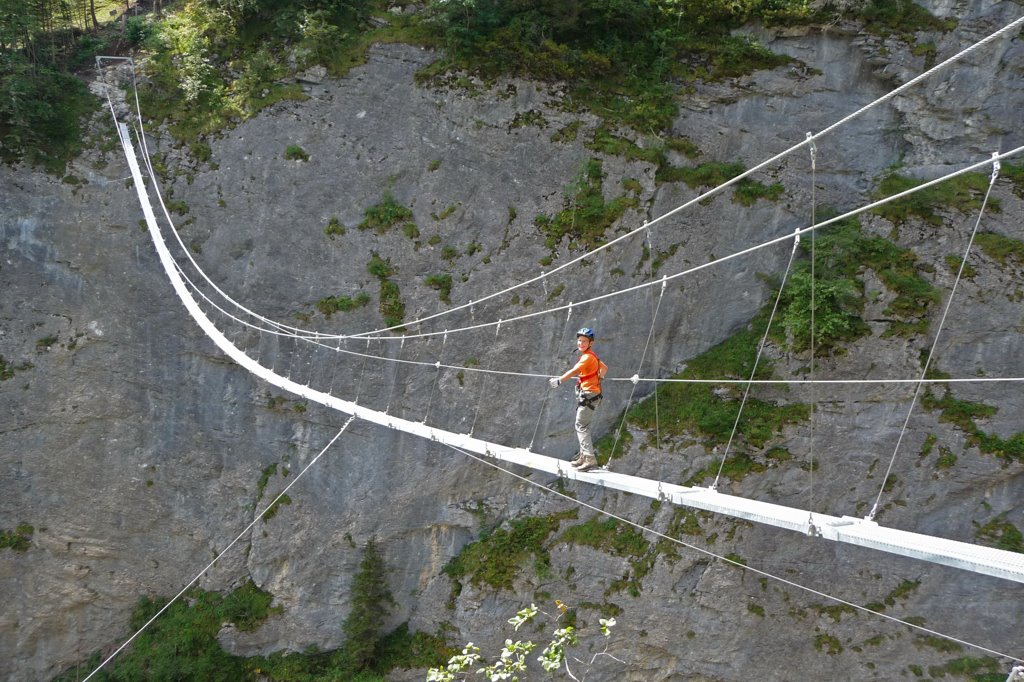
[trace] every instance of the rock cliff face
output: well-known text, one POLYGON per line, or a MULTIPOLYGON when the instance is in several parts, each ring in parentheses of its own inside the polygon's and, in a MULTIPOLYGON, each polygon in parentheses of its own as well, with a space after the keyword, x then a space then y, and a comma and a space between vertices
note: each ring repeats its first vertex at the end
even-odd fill
MULTIPOLYGON (((611 660, 596 666, 592 680, 891 679, 958 674, 949 662, 967 656, 1006 666, 1001 654, 1018 655, 1024 588, 1007 582, 711 516, 693 516, 687 530, 669 506, 585 486, 566 486, 570 497, 690 543, 655 553, 653 535, 645 558, 558 539, 595 512, 551 491, 555 481, 513 478, 439 446, 357 422, 290 492, 292 503, 256 528, 199 582, 205 589, 228 590, 250 577, 283 608, 253 634, 224 629, 224 647, 241 654, 337 647, 362 544, 376 536, 397 603, 387 622, 432 632, 446 622, 452 640, 493 648, 508 635, 504 620, 525 604, 557 598, 578 607, 578 625, 593 633, 600 613, 619 613, 611 660), (456 599, 442 567, 485 527, 577 509, 546 544, 551 566, 523 565, 509 591, 466 582, 456 599), (804 586, 987 648, 956 647, 880 617, 844 608, 804 586), (712 559, 704 552, 741 557, 758 574, 712 559)), ((173 595, 244 527, 332 437, 345 417, 277 395, 219 355, 192 323, 161 274, 119 151, 100 145, 72 165, 73 184, 21 168, 0 167, 0 350, 5 378, 0 384, 0 529, 33 526, 28 551, 1 550, 0 677, 43 680, 128 636, 128 615, 141 595, 173 595)), ((391 262, 408 320, 449 308, 424 277, 451 273, 451 305, 466 303, 537 274, 550 251, 532 219, 563 210, 567 187, 591 158, 600 159, 606 200, 630 193, 637 201, 605 235, 608 239, 654 219, 697 195, 684 183, 656 183, 652 164, 594 153, 583 142, 597 118, 559 109, 559 88, 518 81, 448 91, 416 86, 413 75, 437 55, 405 45, 372 48, 368 63, 342 79, 307 84, 308 101, 280 105, 210 141, 211 161, 198 163, 160 135, 148 140, 172 174, 162 189, 187 213, 174 216, 183 240, 213 282, 264 315, 338 333, 379 328, 378 280, 365 268, 373 253, 391 262), (411 210, 419 236, 356 227, 387 194, 411 210), (313 307, 318 299, 368 293, 371 304, 326 317, 313 307), (306 161, 283 158, 291 144, 309 153, 306 161), (344 234, 324 234, 333 217, 344 234), (580 135, 552 136, 576 124, 580 135)), ((475 333, 404 344, 345 345, 394 358, 551 375, 569 366, 573 329, 586 323, 599 331, 599 351, 617 377, 667 375, 747 324, 772 294, 762 275, 781 275, 791 246, 784 244, 669 282, 659 306, 656 288, 475 333)), ((864 203, 887 167, 924 178, 1021 144, 1024 52, 1017 36, 1006 38, 818 142, 814 201, 843 211, 864 203)), ((707 160, 759 163, 922 72, 925 60, 894 39, 884 41, 842 27, 757 35, 769 48, 801 62, 684 94, 674 133, 691 139, 707 160)), ((259 338, 261 361, 295 377, 328 382, 335 393, 407 417, 564 457, 574 452, 568 391, 551 393, 542 379, 442 372, 352 358, 303 360, 287 342, 259 338)), ((653 225, 648 244, 633 238, 518 294, 481 304, 433 327, 454 328, 586 299, 647 280, 655 254, 661 276, 714 260, 810 223, 812 179, 807 151, 791 155, 756 178, 785 187, 782 197, 743 206, 726 193, 653 225)), ((771 443, 794 457, 722 487, 728 492, 833 514, 863 516, 874 500, 906 417, 914 386, 867 384, 754 390, 759 398, 816 402, 815 421, 787 427, 771 443)), ((911 415, 879 519, 887 525, 974 542, 981 527, 1024 528, 1020 462, 980 452, 961 427, 918 405, 911 415)), ((960 282, 936 346, 935 367, 954 377, 1024 375, 1021 295, 1024 263, 972 254, 973 276, 960 282)), ((874 272, 864 271, 871 334, 815 368, 817 377, 916 377, 938 328, 942 305, 932 306, 929 334, 886 337, 885 310, 893 295, 874 272)), ((862 215, 863 228, 913 250, 946 298, 955 278, 947 257, 962 255, 978 211, 945 207, 940 225, 862 215)), ((673 482, 684 481, 719 457, 693 439, 636 433, 612 469, 673 482)), ((932 10, 960 21, 948 34, 929 35, 940 61, 1021 14, 1018 3, 935 3, 932 10)), ((1022 431, 1023 397, 1015 384, 955 384, 955 397, 999 408, 980 427, 1003 439, 1022 431)), ((982 229, 1021 241, 1024 204, 1007 179, 993 189, 1002 210, 985 214, 982 229)), ((613 429, 631 396, 629 383, 614 383, 601 410, 599 432, 613 429)), ((799 376, 808 359, 771 346, 769 351, 781 376, 799 376)), ((579 255, 562 241, 552 266, 579 255)), ((97 128, 114 138, 109 118, 97 117, 97 128)), ((394 679, 422 679, 422 671, 398 671, 394 679)))

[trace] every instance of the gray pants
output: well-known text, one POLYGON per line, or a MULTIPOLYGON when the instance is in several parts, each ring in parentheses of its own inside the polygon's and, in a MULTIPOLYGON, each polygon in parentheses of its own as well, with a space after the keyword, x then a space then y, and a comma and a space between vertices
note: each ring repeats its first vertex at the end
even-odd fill
MULTIPOLYGON (((595 455, 590 428, 595 412, 602 401, 598 400, 591 403, 591 407, 580 405, 577 408, 575 423, 575 428, 579 442, 580 454, 584 457, 588 458, 595 457, 595 455)), ((588 392, 581 395, 586 398, 596 395, 588 392)))

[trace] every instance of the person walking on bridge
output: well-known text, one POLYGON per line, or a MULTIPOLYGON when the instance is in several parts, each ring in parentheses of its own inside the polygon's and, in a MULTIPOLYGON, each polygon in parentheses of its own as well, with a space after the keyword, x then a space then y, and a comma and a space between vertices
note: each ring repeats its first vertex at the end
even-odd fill
POLYGON ((575 427, 579 443, 579 453, 571 463, 578 471, 588 471, 598 467, 591 434, 591 424, 598 405, 602 399, 601 382, 608 372, 608 366, 597 357, 592 348, 596 336, 592 328, 584 327, 576 332, 577 348, 581 355, 575 365, 561 376, 549 378, 549 383, 553 389, 574 376, 578 379, 575 388, 577 404, 575 427))

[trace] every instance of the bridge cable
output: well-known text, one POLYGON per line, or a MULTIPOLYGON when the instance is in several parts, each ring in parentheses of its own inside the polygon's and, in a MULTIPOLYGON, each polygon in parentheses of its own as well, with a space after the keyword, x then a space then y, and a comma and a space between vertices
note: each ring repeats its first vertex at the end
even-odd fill
POLYGON ((223 550, 147 621, 88 675, 84 678, 83 682, 87 681, 103 668, 133 641, 173 604, 179 599, 208 571, 271 509, 275 506, 298 481, 321 457, 334 444, 356 417, 350 416, 337 433, 311 461, 291 480, 266 508, 254 515, 253 519, 223 550))
MULTIPOLYGON (((812 231, 904 197, 989 164, 992 160, 986 160, 961 169, 840 215, 800 230, 801 234, 805 232, 812 231)), ((691 274, 703 269, 775 244, 789 237, 779 237, 731 254, 713 261, 670 275, 669 279, 691 274)), ((188 278, 176 262, 175 267, 187 282, 210 304, 232 319, 247 326, 264 329, 237 317, 226 311, 211 300, 188 278)), ((392 340, 398 338, 421 338, 436 335, 439 332, 423 333, 413 335, 377 337, 334 335, 322 335, 318 332, 312 332, 315 338, 375 338, 381 340, 392 340)), ((652 285, 652 281, 585 300, 584 304, 616 296, 652 285)), ((560 306, 517 317, 506 321, 516 321, 565 309, 574 305, 570 302, 569 306, 560 306)), ((450 333, 479 329, 494 325, 495 323, 475 324, 475 318, 470 326, 446 331, 450 333)), ((270 334, 289 336, 295 336, 313 342, 307 337, 300 337, 290 333, 265 329, 270 334)), ((1000 155, 999 159, 1012 156, 1024 150, 1023 146, 1000 155)), ((209 281, 208 276, 199 269, 200 274, 209 281)), ((180 239, 177 231, 172 229, 173 233, 180 239)))
MULTIPOLYGON (((747 170, 716 187, 645 224, 650 225, 665 219, 684 209, 704 200, 760 170, 782 159, 789 154, 831 132, 864 113, 901 93, 999 37, 1011 32, 1024 23, 1024 15, 907 82, 848 115, 819 132, 747 170)), ((484 301, 553 274, 619 242, 632 236, 645 227, 641 226, 587 253, 567 262, 540 276, 518 284, 513 287, 491 294, 477 301, 484 301)), ((399 325, 356 335, 376 334, 400 328, 399 325)), ((405 324, 410 326, 429 320, 437 315, 415 320, 405 324)), ((439 314, 446 314, 456 311, 457 307, 439 314)))
MULTIPOLYGON (((484 376, 481 373, 478 377, 478 384, 476 404, 473 421, 468 434, 471 436, 475 433, 475 428, 480 412, 480 408, 487 383, 484 376)), ((475 307, 470 307, 471 322, 475 323, 475 307)))
MULTIPOLYGON (((533 433, 529 445, 527 449, 532 451, 541 422, 543 416, 547 408, 548 403, 553 392, 549 390, 543 390, 543 397, 540 406, 538 410, 533 433)), ((562 326, 562 331, 560 335, 554 337, 554 347, 552 350, 552 357, 553 363, 558 363, 558 349, 562 341, 568 334, 572 308, 570 307, 562 326)), ((553 371, 553 375, 559 375, 561 366, 557 365, 553 371)))
MULTIPOLYGON (((1024 15, 914 78, 857 110, 803 141, 741 173, 727 181, 645 224, 652 224, 667 218, 684 209, 708 198, 819 138, 938 72, 988 43, 1024 24, 1024 15)), ((315 333, 268 319, 247 308, 232 298, 217 286, 198 265, 183 243, 177 230, 172 230, 181 248, 194 267, 217 293, 244 312, 279 329, 311 334, 315 333)), ((482 302, 545 278, 623 240, 645 228, 642 226, 538 276, 486 296, 475 303, 482 302)), ((362 337, 420 324, 440 316, 449 314, 473 305, 473 301, 426 317, 380 329, 352 335, 336 335, 362 337)), ((124 59, 132 65, 132 77, 136 108, 140 129, 142 121, 134 63, 130 58, 120 58, 97 56, 97 65, 101 66, 101 60, 124 59)), ((149 153, 144 134, 142 136, 143 156, 152 176, 149 153)), ((157 196, 166 217, 172 223, 169 213, 158 190, 157 196)))
MULTIPOLYGON (((1024 377, 975 377, 927 379, 918 378, 902 379, 898 378, 864 379, 849 378, 845 379, 757 379, 753 380, 721 378, 714 379, 638 377, 637 381, 657 384, 666 383, 723 384, 802 385, 859 385, 918 383, 983 383, 1024 382, 1024 377)), ((175 268, 182 277, 187 286, 215 310, 237 323, 273 337, 288 338, 298 338, 342 354, 371 360, 421 366, 434 366, 434 363, 387 357, 379 353, 361 353, 357 351, 344 350, 312 340, 259 327, 239 318, 212 301, 184 272, 176 263, 175 268)), ((550 374, 544 374, 491 369, 461 365, 442 365, 443 368, 469 372, 517 377, 548 378, 550 374)), ((379 347, 384 340, 396 339, 404 337, 341 337, 345 339, 366 339, 368 350, 371 341, 376 340, 379 347)), ((633 381, 632 377, 608 377, 604 381, 615 382, 633 381)), ((483 328, 488 325, 476 325, 474 316, 471 320, 473 329, 483 328)), ((773 240, 769 245, 791 237, 773 240)), ((669 279, 677 275, 669 275, 669 279)))
POLYGON ((633 385, 629 396, 624 407, 621 421, 618 429, 616 430, 611 452, 609 456, 609 461, 615 457, 616 450, 621 438, 632 402, 638 385, 638 374, 643 368, 643 364, 652 339, 658 315, 665 291, 666 283, 663 278, 662 285, 657 302, 652 314, 652 320, 647 339, 639 361, 637 374, 632 375, 633 385))
POLYGON ((747 571, 819 597, 835 602, 870 616, 879 618, 980 651, 1000 657, 1016 661, 1024 660, 1024 656, 1016 656, 1004 653, 907 621, 886 614, 854 603, 757 568, 671 536, 573 497, 565 493, 503 467, 493 461, 446 442, 446 446, 478 462, 486 465, 546 492, 562 498, 579 507, 583 507, 632 527, 643 533, 647 533, 720 561, 732 567, 747 571))
MULTIPOLYGON (((663 281, 657 301, 653 297, 653 291, 649 288, 651 295, 652 320, 646 345, 638 367, 636 377, 643 368, 643 358, 646 354, 647 348, 650 344, 663 297, 665 292, 665 285, 663 281)), ((616 430, 609 459, 609 463, 615 456, 627 420, 628 412, 637 388, 637 381, 632 381, 633 385, 625 406, 619 426, 616 430)), ((649 224, 645 221, 645 239, 647 243, 649 282, 654 282, 654 265, 655 253, 649 224)), ((660 430, 658 396, 657 384, 655 384, 653 393, 655 420, 656 448, 660 450, 660 430)), ((657 376, 657 370, 653 373, 657 376)))
POLYGON ((438 356, 438 360, 434 366, 436 371, 435 372, 427 402, 427 406, 426 411, 422 420, 422 423, 426 424, 428 419, 436 386, 439 382, 442 366, 441 361, 444 357, 444 351, 447 339, 447 335, 446 333, 442 339, 442 345, 438 356))
MULTIPOLYGON (((647 243, 649 281, 653 281, 655 276, 654 264, 655 252, 651 231, 648 226, 645 236, 647 243)), ((656 383, 652 395, 654 405, 656 449, 661 450, 658 393, 656 383)), ((653 290, 647 289, 651 293, 649 297, 652 310, 652 325, 648 340, 649 344, 664 292, 663 286, 656 302, 653 297, 653 290)), ((621 431, 616 431, 616 438, 612 450, 613 456, 621 431)), ((655 361, 653 371, 653 376, 657 377, 659 373, 658 365, 655 361)), ((642 364, 639 369, 642 369, 642 364)))
MULTIPOLYGON (((813 382, 816 359, 815 328, 816 300, 816 277, 815 273, 816 261, 816 231, 811 233, 810 282, 810 336, 809 340, 810 356, 810 377, 813 382)), ((815 387, 812 382, 810 390, 809 457, 808 475, 809 483, 809 497, 808 510, 814 510, 814 490, 815 430, 817 407, 815 387)), ((813 139, 809 145, 811 168, 811 224, 816 223, 816 167, 817 147, 813 139)), ((809 527, 814 529, 813 512, 809 511, 809 527)), ((807 132, 807 137, 811 138, 811 133, 807 132)))
MULTIPOLYGON (((966 265, 975 238, 1000 169, 998 154, 994 152, 992 163, 993 167, 990 177, 990 181, 954 281, 921 373, 922 380, 927 376, 937 345, 942 330, 956 291, 966 265)), ((873 520, 900 447, 922 387, 924 381, 918 381, 901 430, 873 506, 866 519, 873 520)))
MULTIPOLYGON (((176 278, 177 274, 168 266, 169 254, 163 244, 162 238, 157 233, 153 238, 161 258, 169 274, 173 273, 172 281, 179 296, 190 312, 206 333, 227 353, 246 368, 252 368, 252 362, 229 343, 222 333, 215 329, 210 322, 199 310, 198 306, 187 294, 182 281, 176 278)), ((140 195, 140 199, 145 199, 142 184, 137 177, 136 185, 140 195)), ((146 215, 154 231, 158 233, 158 228, 153 220, 151 211, 146 215)), ((253 369, 249 369, 260 376, 264 376, 266 372, 257 372, 253 369)), ((302 391, 301 387, 296 386, 289 390, 302 391)), ((282 384, 294 384, 294 382, 282 380, 282 384)), ((398 428, 388 422, 388 428, 398 428)), ((145 207, 148 211, 148 200, 145 207)))
MULTIPOLYGON (((665 279, 670 280, 689 275, 730 261, 790 239, 797 234, 802 235, 842 221, 852 217, 906 197, 930 187, 987 166, 991 164, 992 159, 985 159, 916 186, 798 230, 794 233, 789 233, 734 252, 711 261, 665 276, 665 279)), ((447 330, 449 334, 491 327, 520 321, 567 309, 571 305, 579 306, 599 302, 652 286, 658 282, 643 282, 638 284, 592 297, 584 300, 528 313, 505 319, 447 330)), ((421 338, 439 335, 443 332, 433 331, 397 336, 352 335, 353 338, 372 338, 386 340, 421 338)), ((1024 145, 998 155, 998 159, 1004 159, 1024 152, 1024 145)))
MULTIPOLYGON (((384 413, 389 415, 395 390, 398 383, 398 377, 399 369, 402 363, 394 363, 395 370, 384 413)), ((397 356, 400 361, 404 346, 405 340, 404 337, 399 345, 397 356)))
POLYGON ((717 490, 718 483, 731 448, 751 387, 751 382, 756 375, 760 360, 767 342, 769 332, 780 303, 787 279, 791 270, 800 241, 799 234, 796 234, 789 258, 776 298, 755 356, 749 379, 746 384, 744 391, 724 453, 714 480, 710 486, 710 490, 717 490))

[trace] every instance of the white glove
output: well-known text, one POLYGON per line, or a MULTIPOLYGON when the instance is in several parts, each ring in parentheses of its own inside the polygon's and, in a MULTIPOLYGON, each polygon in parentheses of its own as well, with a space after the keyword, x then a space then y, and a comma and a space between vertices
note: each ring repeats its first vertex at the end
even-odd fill
POLYGON ((549 385, 553 388, 554 388, 558 387, 560 383, 559 378, 555 377, 551 377, 548 381, 549 381, 549 385))

